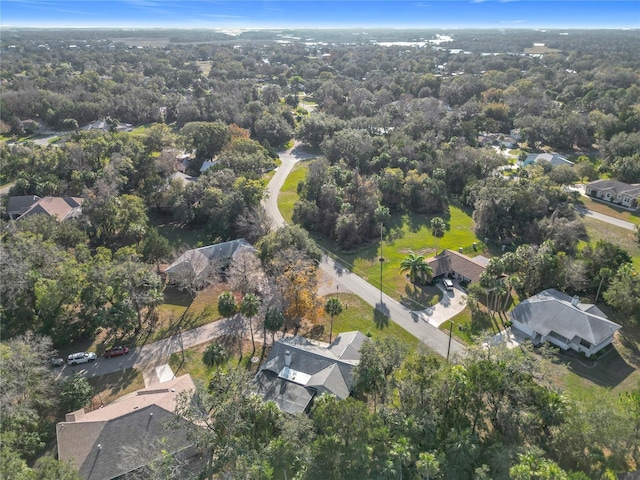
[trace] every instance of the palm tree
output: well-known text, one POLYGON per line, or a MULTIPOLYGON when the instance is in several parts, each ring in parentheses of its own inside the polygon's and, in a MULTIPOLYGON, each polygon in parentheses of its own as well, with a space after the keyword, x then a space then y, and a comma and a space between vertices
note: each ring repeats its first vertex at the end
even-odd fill
POLYGON ((443 237, 445 233, 446 227, 446 223, 442 218, 438 217, 434 217, 430 223, 431 231, 432 235, 436 238, 436 255, 438 250, 439 239, 443 237))
POLYGON ((206 349, 203 354, 203 363, 208 366, 212 366, 216 365, 218 366, 224 362, 226 354, 223 346, 218 343, 211 343, 206 349))
POLYGON ((274 342, 274 337, 276 332, 281 329, 284 325, 284 317, 281 311, 275 308, 269 308, 265 315, 264 325, 264 329, 265 340, 264 345, 266 345, 266 330, 269 330, 272 334, 272 345, 274 342))
POLYGON ((340 314, 343 310, 343 305, 341 301, 336 297, 331 297, 326 303, 324 308, 326 313, 330 315, 331 319, 329 344, 332 342, 332 330, 334 317, 340 314))
POLYGON ((411 282, 414 283, 419 280, 426 281, 430 280, 433 273, 432 267, 427 263, 423 255, 418 255, 412 252, 410 252, 401 263, 400 268, 400 272, 403 273, 408 272, 411 282))
POLYGON ((249 293, 244 296, 240 308, 242 315, 246 317, 249 323, 252 342, 252 349, 253 347, 252 356, 255 352, 255 340, 252 325, 251 319, 257 314, 260 306, 260 301, 259 297, 252 293, 249 293))

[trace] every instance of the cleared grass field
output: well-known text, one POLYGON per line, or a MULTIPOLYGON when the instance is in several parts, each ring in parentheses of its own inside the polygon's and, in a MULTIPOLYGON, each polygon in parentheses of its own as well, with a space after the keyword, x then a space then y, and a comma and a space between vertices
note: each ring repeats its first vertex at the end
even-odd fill
POLYGON ((588 243, 594 245, 599 240, 605 240, 617 245, 625 250, 631 255, 634 267, 640 271, 640 246, 636 240, 633 232, 624 228, 620 227, 588 217, 584 217, 583 220, 587 231, 588 241, 581 241, 578 248, 581 248, 588 243))
MULTIPOLYGON (((333 340, 339 333, 357 330, 374 338, 394 337, 414 352, 422 342, 393 322, 387 317, 365 302, 355 294, 333 294, 323 297, 323 305, 329 298, 337 296, 345 307, 342 313, 334 318, 333 327, 333 340)), ((326 342, 329 342, 330 322, 330 316, 324 313, 319 319, 319 323, 309 330, 309 334, 312 338, 326 342)))
POLYGON ((308 170, 309 161, 301 161, 296 164, 287 178, 278 196, 278 205, 283 217, 288 223, 292 223, 292 218, 294 206, 298 200, 297 187, 301 181, 305 180, 308 170))

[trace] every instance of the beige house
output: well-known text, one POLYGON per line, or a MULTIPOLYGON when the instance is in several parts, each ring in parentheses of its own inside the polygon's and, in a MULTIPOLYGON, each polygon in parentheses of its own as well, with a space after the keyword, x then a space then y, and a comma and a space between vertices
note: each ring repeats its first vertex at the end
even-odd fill
POLYGON ((83 409, 67 414, 64 422, 58 423, 56 428, 58 452, 59 459, 76 467, 83 478, 89 480, 110 480, 140 468, 161 457, 163 450, 187 458, 192 457, 196 452, 187 436, 189 422, 178 418, 173 414, 180 393, 194 390, 195 386, 189 374, 169 381, 157 384, 122 397, 110 404, 96 410, 85 413, 83 409), (181 428, 169 428, 168 424, 177 420, 181 424, 181 428))
POLYGON ((61 221, 81 215, 81 206, 85 199, 78 197, 47 197, 41 198, 34 195, 28 196, 18 196, 10 197, 7 204, 7 212, 10 218, 18 220, 31 215, 42 214, 49 215, 61 221))

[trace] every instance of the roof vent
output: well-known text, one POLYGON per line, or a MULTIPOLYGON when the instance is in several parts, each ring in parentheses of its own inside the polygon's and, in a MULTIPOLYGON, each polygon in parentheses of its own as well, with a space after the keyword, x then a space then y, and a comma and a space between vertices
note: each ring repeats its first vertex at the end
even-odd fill
POLYGON ((577 307, 580 300, 580 298, 576 295, 575 294, 572 298, 571 303, 574 307, 577 307))
POLYGON ((290 351, 288 350, 286 351, 285 352, 285 366, 287 367, 291 367, 291 358, 292 356, 290 351))

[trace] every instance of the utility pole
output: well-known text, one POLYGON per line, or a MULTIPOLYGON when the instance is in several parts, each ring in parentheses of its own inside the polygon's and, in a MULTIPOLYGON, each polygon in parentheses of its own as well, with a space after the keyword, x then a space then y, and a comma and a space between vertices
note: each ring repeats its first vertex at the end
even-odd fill
POLYGON ((447 358, 446 356, 447 361, 449 360, 450 350, 452 338, 452 335, 453 321, 450 320, 450 324, 449 337, 447 353, 447 358))
POLYGON ((384 261, 382 248, 383 242, 383 225, 381 222, 380 227, 381 238, 380 245, 380 255, 379 259, 380 265, 380 303, 382 306, 383 302, 383 292, 382 288, 383 268, 383 263, 384 261))

